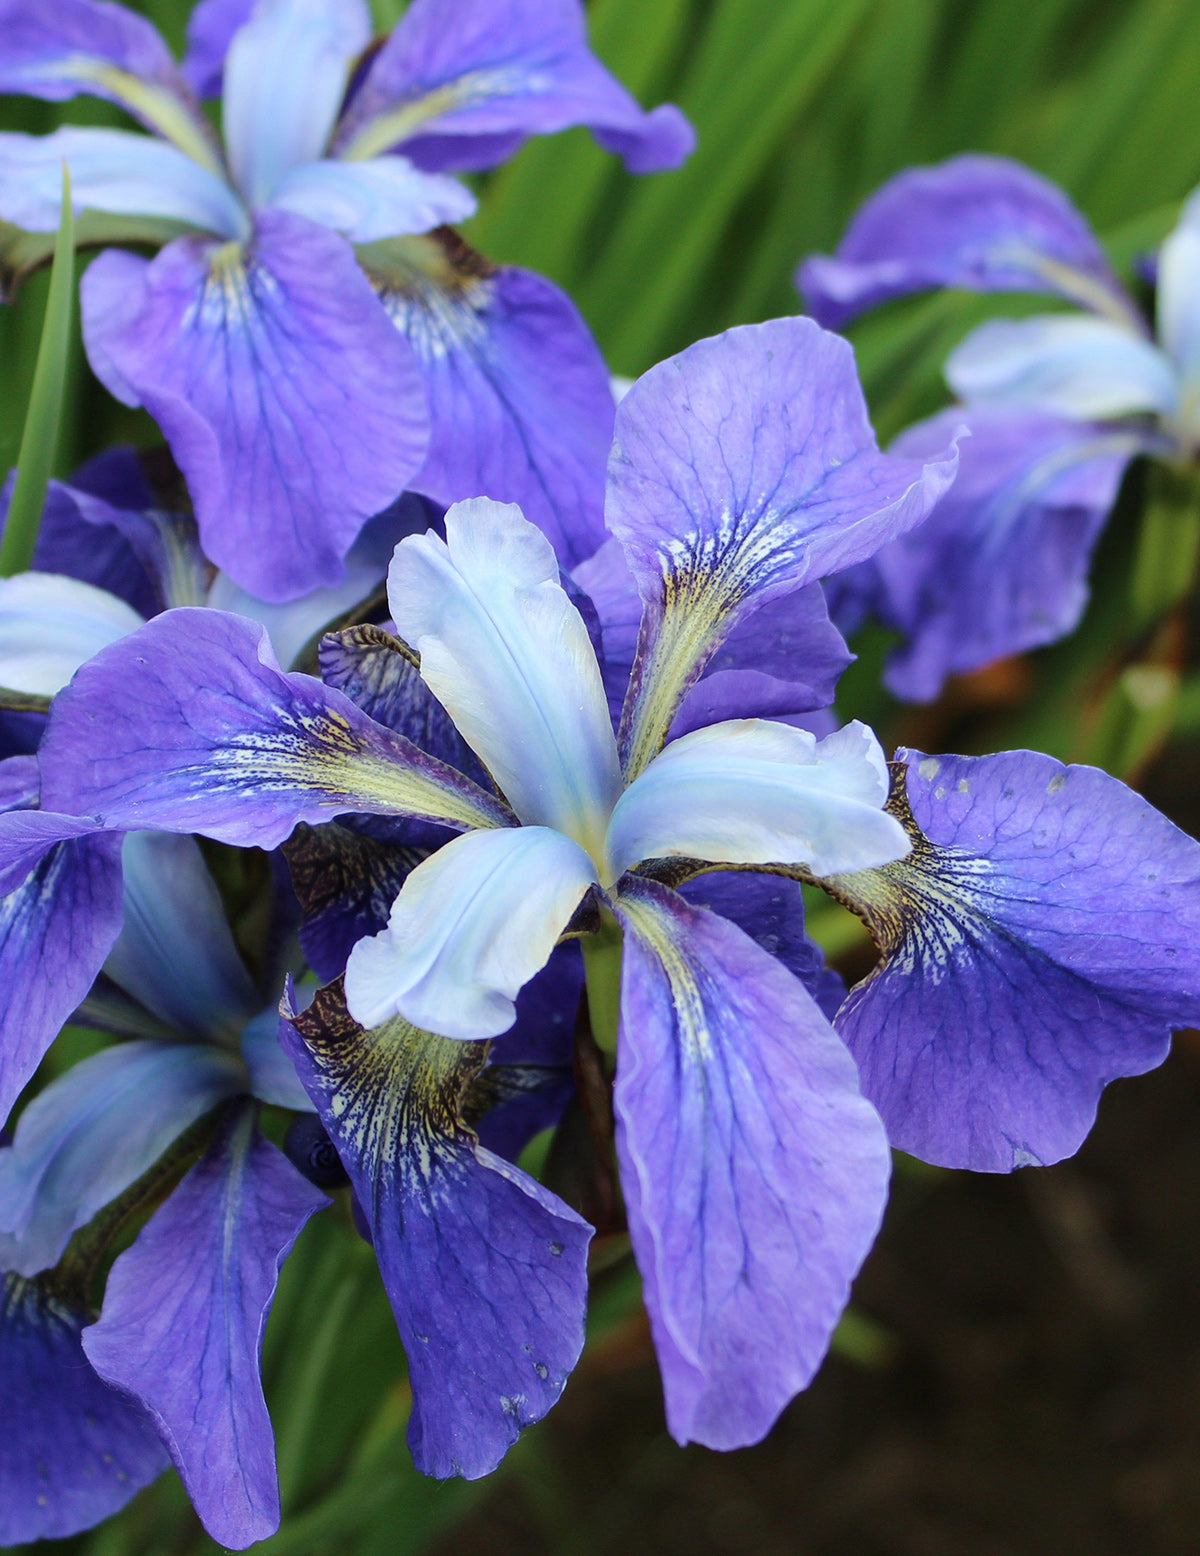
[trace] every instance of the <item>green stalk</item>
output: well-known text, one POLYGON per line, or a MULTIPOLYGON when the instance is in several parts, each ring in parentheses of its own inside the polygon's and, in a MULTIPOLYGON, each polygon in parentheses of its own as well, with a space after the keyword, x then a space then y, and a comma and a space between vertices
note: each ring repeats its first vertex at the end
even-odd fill
POLYGON ((607 909, 601 908, 601 930, 581 938, 590 1019, 594 1038, 600 1049, 611 1055, 616 1053, 620 1005, 622 938, 620 929, 615 919, 607 909))
POLYGON ((45 314, 30 399, 20 449, 16 478, 0 548, 0 576, 9 576, 28 569, 32 563, 59 435, 68 367, 74 287, 74 224, 69 171, 64 161, 62 207, 45 314))
POLYGON ((1135 628, 1149 627, 1191 591, 1200 555, 1200 473, 1193 467, 1176 466, 1156 461, 1148 468, 1146 500, 1140 527, 1131 590, 1131 599, 1135 628))

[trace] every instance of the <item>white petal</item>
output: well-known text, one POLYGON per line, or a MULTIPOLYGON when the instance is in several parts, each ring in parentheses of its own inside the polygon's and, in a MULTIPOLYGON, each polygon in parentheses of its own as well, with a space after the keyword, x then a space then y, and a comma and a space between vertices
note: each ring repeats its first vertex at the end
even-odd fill
POLYGON ((0 686, 33 695, 52 696, 68 683, 77 669, 105 647, 144 625, 143 619, 128 603, 102 589, 66 576, 39 572, 25 572, 0 581, 0 686))
POLYGON ((17 133, 0 134, 0 220, 28 231, 55 231, 60 219, 63 162, 69 166, 72 186, 72 205, 77 214, 89 210, 117 215, 162 219, 230 238, 242 236, 247 230, 247 217, 231 187, 170 144, 147 135, 118 130, 67 127, 41 138, 17 133))
POLYGON ((1200 211, 1199 207, 1190 220, 1184 220, 1161 246, 1158 262, 1157 307, 1159 336, 1164 349, 1174 362, 1180 378, 1180 401, 1177 416, 1191 442, 1200 444, 1200 211))
POLYGON ((613 814, 608 840, 610 873, 614 877, 647 858, 674 856, 741 864, 800 863, 819 876, 878 866, 904 856, 910 848, 901 825, 883 810, 888 790, 887 766, 874 734, 857 721, 818 742, 810 732, 763 719, 727 721, 688 734, 668 745, 620 799, 613 814))
POLYGON ((1175 374, 1167 355, 1149 342, 1105 320, 1082 314, 1042 315, 1019 321, 992 320, 973 331, 949 357, 944 373, 952 389, 964 400, 1033 404, 1068 416, 1090 419, 1153 411, 1169 416, 1174 410, 1177 394, 1175 374))
POLYGON ((387 930, 355 945, 347 966, 345 989, 349 1012, 363 1027, 374 1028, 398 1014, 422 1029, 462 1040, 490 1038, 510 1028, 515 1018, 514 1001, 521 987, 545 965, 559 937, 595 877, 595 867, 577 843, 546 827, 524 827, 468 833, 446 845, 411 872, 392 908, 387 930))
POLYGON ((291 211, 342 233, 353 243, 367 243, 398 235, 423 233, 439 225, 457 223, 474 214, 476 199, 463 183, 447 175, 423 172, 403 156, 391 155, 353 164, 326 159, 305 164, 287 172, 272 196, 271 205, 291 211))
POLYGON ((549 541, 512 506, 479 499, 454 505, 446 514, 446 543, 433 534, 408 537, 398 545, 389 575, 389 603, 400 634, 421 655, 421 674, 494 778, 519 817, 528 824, 556 827, 590 849, 600 850, 607 818, 620 788, 618 757, 599 668, 584 622, 559 583, 559 568, 549 541))
POLYGON ((370 40, 370 18, 361 0, 260 0, 250 20, 235 35, 226 59, 223 114, 227 152, 237 185, 252 205, 265 204, 289 169, 319 159, 327 144, 339 111, 353 58, 370 40))

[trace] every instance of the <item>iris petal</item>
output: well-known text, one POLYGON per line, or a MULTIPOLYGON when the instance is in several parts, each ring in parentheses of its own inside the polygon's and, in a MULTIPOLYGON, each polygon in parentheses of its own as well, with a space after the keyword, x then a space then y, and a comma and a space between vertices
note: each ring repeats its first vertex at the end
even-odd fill
POLYGON ((619 790, 617 755, 598 664, 583 620, 559 582, 559 566, 548 540, 514 508, 481 499, 453 506, 446 515, 446 542, 431 533, 407 538, 399 544, 389 575, 389 602, 400 633, 420 654, 422 676, 496 781, 522 822, 563 830, 587 847, 600 847, 607 816, 619 790))
POLYGON ((909 846, 901 826, 882 810, 888 793, 887 767, 874 734, 856 722, 819 742, 807 731, 764 720, 738 720, 696 730, 670 743, 621 797, 613 813, 608 839, 611 873, 614 877, 646 858, 675 856, 742 864, 771 863, 804 865, 820 875, 846 866, 828 864, 832 859, 863 859, 882 864, 903 856, 909 846))
POLYGON ((0 686, 36 695, 52 696, 66 685, 76 670, 104 647, 142 626, 144 621, 132 607, 106 591, 69 577, 30 571, 0 581, 0 686))
POLYGON ((370 1029, 397 1015, 426 1030, 462 1040, 492 1037, 510 1028, 516 1016, 514 1001, 522 986, 545 965, 561 933, 596 876, 595 865, 576 843, 547 827, 526 827, 468 834, 447 844, 409 874, 392 908, 387 929, 353 948, 346 970, 347 1003, 356 1020, 370 1029))

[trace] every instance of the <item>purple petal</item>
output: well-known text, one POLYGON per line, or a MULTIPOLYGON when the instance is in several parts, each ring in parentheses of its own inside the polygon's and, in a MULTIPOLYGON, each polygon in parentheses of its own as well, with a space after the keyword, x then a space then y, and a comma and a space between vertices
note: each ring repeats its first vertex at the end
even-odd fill
POLYGON ((228 1042, 261 1007, 263 1000, 245 968, 217 886, 193 837, 159 832, 135 832, 125 836, 122 849, 125 913, 124 927, 105 965, 106 976, 176 1033, 219 1044, 228 1042))
POLYGON ((425 684, 419 669, 401 643, 379 627, 367 625, 324 636, 318 649, 322 681, 342 692, 371 718, 412 741, 428 754, 482 779, 482 770, 444 709, 425 684))
MULTIPOLYGON (((50 481, 33 563, 36 570, 76 578, 122 598, 145 618, 163 606, 154 576, 149 573, 123 526, 129 515, 121 510, 154 504, 133 449, 116 448, 96 457, 74 474, 69 482, 50 481), (94 489, 108 485, 113 495, 94 489)), ((0 496, 0 514, 6 516, 16 472, 11 473, 0 496)))
POLYGON ((91 364, 111 392, 129 404, 144 405, 161 426, 192 492, 205 552, 243 587, 266 601, 289 599, 341 578, 345 554, 368 518, 386 506, 407 483, 424 457, 427 423, 419 371, 409 349, 396 334, 343 239, 298 216, 270 210, 258 213, 255 237, 245 255, 193 239, 176 240, 151 261, 109 250, 91 265, 81 286, 85 336, 91 364))
POLYGON ((7 1547, 45 1538, 60 1538, 90 1528, 116 1512, 167 1466, 168 1458, 148 1417, 129 1401, 101 1381, 87 1363, 80 1346, 80 1331, 88 1319, 82 1309, 42 1287, 11 1274, 0 1276, 0 1398, 4 1399, 5 1430, 0 1439, 0 1544, 7 1547))
POLYGON ((275 1532, 280 1519, 272 1430, 259 1376, 261 1343, 281 1265, 309 1217, 329 1203, 257 1130, 252 1109, 246 1109, 231 1127, 225 1128, 111 1269, 100 1320, 83 1332, 83 1349, 99 1376, 139 1401, 155 1421, 207 1533, 221 1545, 241 1550, 275 1532))
POLYGON ((907 293, 942 286, 984 291, 1054 292, 1098 309, 1136 318, 1136 308, 1117 282, 1088 223, 1058 187, 1014 160, 968 153, 934 166, 907 169, 884 185, 859 209, 834 257, 812 256, 798 269, 796 280, 811 312, 827 328, 839 328, 863 310, 907 293))
POLYGON ((220 162, 214 139, 160 34, 148 20, 121 4, 100 0, 0 0, 0 92, 32 95, 61 102, 84 92, 119 104, 153 130, 167 136, 216 172, 220 162))
POLYGON ((342 154, 358 159, 401 144, 424 167, 481 169, 507 155, 528 134, 550 134, 582 123, 592 129, 601 144, 622 155, 632 172, 646 173, 678 166, 692 151, 695 133, 677 108, 666 106, 647 114, 587 48, 583 7, 577 0, 415 0, 371 66, 346 115, 336 143, 342 154))
POLYGON ((454 827, 510 825, 512 817, 499 800, 360 712, 344 695, 305 675, 278 669, 265 627, 211 609, 169 611, 95 657, 55 700, 41 751, 44 802, 76 815, 97 815, 109 826, 170 831, 196 831, 239 846, 276 847, 299 821, 318 822, 349 811, 415 816, 454 827))
POLYGON ((157 1161, 181 1133, 223 1099, 241 1091, 245 1078, 238 1055, 213 1045, 138 1041, 117 1044, 79 1062, 40 1092, 21 1113, 12 1147, 0 1152, 0 1265, 30 1276, 57 1263, 73 1233, 132 1184, 157 1161))
POLYGON ((1117 780, 1093 768, 1069 766, 1030 751, 983 757, 928 756, 905 751, 891 807, 903 814, 905 777, 914 826, 912 854, 896 864, 831 881, 838 895, 864 917, 882 950, 878 969, 853 989, 836 1023, 859 1063, 864 1091, 881 1111, 894 1145, 933 1163, 989 1171, 1057 1161, 1076 1150, 1093 1122, 1101 1090, 1113 1078, 1143 1073, 1165 1059, 1171 1030, 1200 1020, 1200 846, 1117 780))
POLYGON ((966 416, 973 435, 962 444, 958 479, 925 524, 885 548, 871 562, 877 582, 875 608, 886 623, 902 632, 908 641, 892 656, 884 680, 897 697, 924 702, 937 697, 948 675, 970 671, 999 658, 1057 640, 1076 627, 1088 598, 1087 577, 1092 551, 1115 500, 1125 469, 1142 444, 1138 434, 1016 409, 991 411, 950 409, 906 431, 893 447, 910 458, 940 447, 950 426, 966 416))
POLYGON ((198 97, 215 98, 221 96, 225 58, 235 33, 250 19, 257 0, 200 0, 191 13, 187 28, 187 51, 181 70, 198 97))
POLYGON ((414 1403, 408 1438, 418 1468, 429 1475, 475 1479, 492 1471, 524 1427, 542 1417, 557 1399, 582 1347, 589 1226, 535 1181, 481 1147, 459 1119, 459 1099, 484 1062, 485 1046, 440 1039, 396 1021, 368 1034, 349 1019, 338 984, 321 991, 308 1011, 294 1019, 289 1051, 348 1172, 368 1220, 377 1257, 408 1356, 414 1403))
POLYGON ((604 470, 613 427, 614 408, 605 364, 581 316, 566 295, 538 274, 510 267, 496 268, 451 240, 431 237, 402 248, 387 244, 377 258, 369 250, 361 256, 393 321, 410 344, 420 364, 430 402, 432 434, 426 462, 410 484, 443 504, 485 495, 499 501, 517 503, 550 539, 564 568, 589 557, 603 541, 604 470))
POLYGON ((304 913, 300 937, 307 962, 323 983, 343 974, 351 951, 358 941, 385 930, 393 902, 412 869, 427 855, 423 849, 398 847, 333 823, 313 828, 300 826, 284 847, 294 888, 304 913))
POLYGON ((849 1286, 876 1234, 886 1197, 890 1156, 880 1120, 859 1094, 853 1061, 798 980, 736 927, 650 881, 628 878, 616 907, 625 931, 616 1099, 618 1153, 630 1224, 664 1382, 669 1429, 676 1440, 727 1449, 760 1441, 789 1400, 812 1379, 848 1298, 849 1286))
POLYGON ((794 318, 738 328, 697 344, 644 374, 618 407, 615 441, 609 464, 608 524, 624 546, 646 608, 638 670, 623 717, 623 744, 635 776, 653 756, 678 711, 679 703, 713 653, 751 612, 794 593, 807 583, 861 561, 922 520, 953 479, 957 459, 952 448, 933 461, 900 459, 881 453, 873 437, 849 345, 805 319, 794 318))
MULTIPOLYGON (((33 1074, 54 1037, 86 995, 116 939, 123 918, 119 836, 84 836, 45 848, 25 880, 0 900, 0 1121, 6 1118, 18 1095, 33 1074)), ((41 813, 27 812, 10 816, 34 816, 41 813)), ((70 818, 53 818, 66 825, 70 818)), ((11 819, 3 815, 0 826, 11 819)))
MULTIPOLYGON (((760 609, 738 624, 710 660, 700 680, 688 693, 670 732, 675 735, 732 717, 781 717, 828 706, 833 700, 838 679, 854 658, 829 615, 822 585, 811 584, 760 609)), ((596 609, 602 632, 602 670, 611 711, 618 719, 635 660, 643 606, 621 544, 611 536, 593 555, 575 569, 572 577, 585 591, 596 609)))
POLYGON ((803 895, 799 883, 786 877, 743 871, 718 871, 705 874, 682 886, 680 894, 695 907, 706 908, 735 924, 764 950, 781 962, 805 987, 831 1021, 845 996, 845 984, 839 975, 826 967, 823 951, 806 935, 803 895))

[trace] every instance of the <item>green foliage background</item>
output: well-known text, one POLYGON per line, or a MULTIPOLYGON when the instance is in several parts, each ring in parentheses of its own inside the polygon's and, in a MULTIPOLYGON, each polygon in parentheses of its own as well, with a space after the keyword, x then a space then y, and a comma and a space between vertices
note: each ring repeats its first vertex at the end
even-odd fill
MULTIPOLYGON (((643 101, 677 100, 698 127, 700 147, 683 171, 635 181, 580 130, 532 145, 481 184, 482 208, 465 235, 493 259, 535 267, 565 286, 581 306, 616 372, 633 375, 704 334, 798 309, 790 274, 806 252, 832 247, 858 202, 896 169, 969 149, 1014 155, 1062 183, 1094 222, 1123 271, 1170 228, 1181 200, 1200 180, 1200 6, 1186 0, 791 0, 595 0, 589 8, 596 50, 643 101)), ((317 1217, 286 1267, 266 1343, 266 1385, 278 1431, 285 1518, 280 1534, 259 1548, 273 1556, 414 1556, 490 1487, 422 1481, 407 1462, 403 1359, 368 1251, 343 1217, 317 1217)), ((885 640, 868 634, 845 684, 846 709, 875 722, 885 737, 943 749, 987 750, 1022 744, 1105 765, 1126 777, 1188 771, 1200 716, 1200 674, 1192 667, 1178 561, 1200 523, 1191 511, 1140 524, 1140 474, 1134 471, 1101 556, 1088 621, 1076 637, 1012 672, 957 691, 932 711, 897 710, 876 687, 885 640), (1168 577, 1160 598, 1133 609, 1132 576, 1168 577)), ((939 368, 948 350, 978 318, 1029 302, 944 295, 897 304, 855 328, 854 341, 881 439, 945 401, 939 368)), ((85 1556, 182 1556, 217 1550, 199 1531, 175 1476, 166 1476, 106 1527, 58 1547, 85 1556)), ((48 287, 42 273, 0 317, 0 469, 16 462, 48 287)), ((57 474, 114 440, 157 441, 154 424, 110 401, 86 370, 76 328, 57 474)), ((568 1493, 546 1473, 535 1428, 499 1473, 520 1478, 555 1550, 577 1550, 568 1493)), ((8 99, 0 105, 0 127, 42 132, 58 122, 121 123, 105 104, 50 105, 8 99)), ((637 1302, 636 1279, 625 1269, 600 1282, 591 1322, 601 1344, 637 1302)), ((180 46, 189 0, 142 0, 141 8, 180 46)), ((853 954, 858 928, 826 908, 813 921, 831 951, 853 954)), ((842 1349, 869 1361, 874 1336, 854 1318, 841 1332, 842 1349)), ((374 0, 381 27, 403 10, 398 0, 374 0)))

